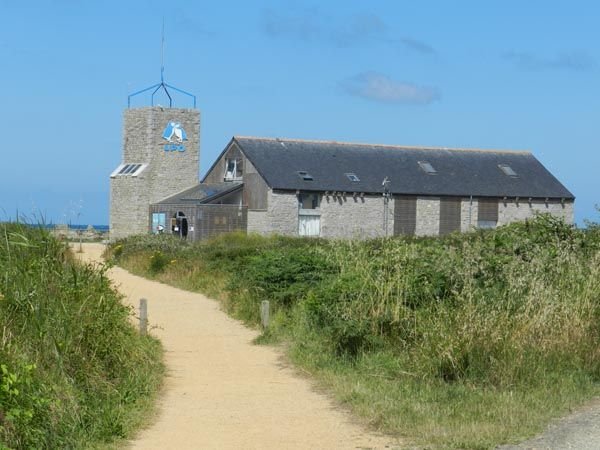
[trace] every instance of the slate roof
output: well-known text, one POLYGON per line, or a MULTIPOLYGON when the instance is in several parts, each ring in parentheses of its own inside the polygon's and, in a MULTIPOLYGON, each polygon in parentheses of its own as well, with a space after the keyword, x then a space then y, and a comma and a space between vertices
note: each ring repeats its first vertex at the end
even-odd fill
POLYGON ((209 203, 224 195, 225 195, 242 188, 243 184, 239 182, 222 182, 224 183, 208 184, 199 184, 167 198, 157 203, 162 205, 169 204, 176 204, 189 203, 198 204, 209 203))
POLYGON ((233 140, 272 189, 293 190, 382 193, 382 180, 387 176, 390 180, 389 189, 393 194, 457 196, 557 198, 574 199, 573 194, 564 186, 529 152, 410 147, 317 141, 309 141, 235 136, 233 140), (418 162, 429 162, 437 172, 433 175, 425 172, 418 162), (508 176, 500 169, 499 165, 508 165, 517 173, 516 177, 508 176), (313 180, 304 180, 298 171, 307 172, 313 180), (360 181, 354 182, 348 178, 347 173, 354 173, 360 181))

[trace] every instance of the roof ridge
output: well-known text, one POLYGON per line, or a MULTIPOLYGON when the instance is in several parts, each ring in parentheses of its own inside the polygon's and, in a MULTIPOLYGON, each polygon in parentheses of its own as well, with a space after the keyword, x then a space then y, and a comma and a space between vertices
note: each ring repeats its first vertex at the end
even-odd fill
POLYGON ((358 142, 350 142, 330 140, 291 139, 289 138, 280 138, 253 136, 234 135, 234 139, 246 139, 284 142, 312 143, 344 145, 356 145, 372 147, 383 147, 395 149, 422 150, 426 151, 431 150, 445 150, 452 151, 475 152, 498 153, 521 154, 531 154, 531 151, 523 150, 492 149, 470 148, 459 148, 445 147, 423 146, 398 145, 384 144, 378 144, 358 142))

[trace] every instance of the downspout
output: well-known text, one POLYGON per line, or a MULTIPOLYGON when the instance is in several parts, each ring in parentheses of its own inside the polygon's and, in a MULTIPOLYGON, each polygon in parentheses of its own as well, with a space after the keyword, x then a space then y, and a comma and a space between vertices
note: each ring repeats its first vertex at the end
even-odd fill
POLYGON ((469 232, 472 227, 473 229, 472 218, 472 213, 473 197, 474 196, 470 195, 469 200, 470 201, 469 206, 469 227, 470 229, 468 230, 469 232))

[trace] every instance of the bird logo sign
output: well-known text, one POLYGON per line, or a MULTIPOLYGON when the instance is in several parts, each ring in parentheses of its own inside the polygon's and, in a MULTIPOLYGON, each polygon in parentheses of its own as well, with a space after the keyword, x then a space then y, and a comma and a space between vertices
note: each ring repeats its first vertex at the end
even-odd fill
POLYGON ((164 151, 178 151, 182 152, 185 151, 185 147, 182 142, 187 140, 187 136, 185 131, 179 122, 170 121, 167 125, 162 134, 162 138, 169 143, 164 145, 164 151))

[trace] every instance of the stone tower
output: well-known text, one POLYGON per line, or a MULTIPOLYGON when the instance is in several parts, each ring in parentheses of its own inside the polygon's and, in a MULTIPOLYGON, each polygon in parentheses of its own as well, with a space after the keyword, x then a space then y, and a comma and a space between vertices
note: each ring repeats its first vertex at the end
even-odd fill
POLYGON ((121 163, 110 176, 110 240, 114 240, 135 234, 146 234, 150 232, 150 205, 199 183, 200 123, 200 112, 196 109, 153 107, 129 108, 124 111, 123 132, 123 150, 121 163))

